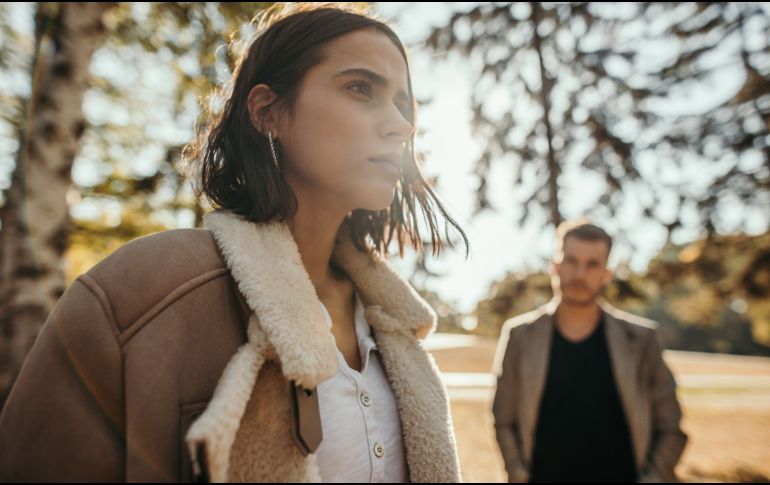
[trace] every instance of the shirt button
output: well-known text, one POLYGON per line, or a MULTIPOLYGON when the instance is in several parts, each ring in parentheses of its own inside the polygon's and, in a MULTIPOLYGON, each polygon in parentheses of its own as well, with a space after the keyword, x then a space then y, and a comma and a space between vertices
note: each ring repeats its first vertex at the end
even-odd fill
POLYGON ((360 394, 360 400, 363 405, 367 407, 371 405, 372 400, 369 394, 365 392, 364 392, 360 394))
POLYGON ((376 457, 381 458, 383 457, 385 452, 384 445, 381 443, 376 443, 374 447, 374 453, 376 457))

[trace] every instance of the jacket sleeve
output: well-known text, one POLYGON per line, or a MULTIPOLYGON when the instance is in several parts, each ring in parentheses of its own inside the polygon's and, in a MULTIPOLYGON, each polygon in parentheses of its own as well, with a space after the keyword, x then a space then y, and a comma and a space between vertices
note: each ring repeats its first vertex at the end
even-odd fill
POLYGON ((680 422, 682 414, 676 395, 676 385, 673 375, 663 359, 659 337, 656 332, 648 344, 646 357, 652 363, 650 387, 650 394, 652 401, 652 441, 646 466, 642 471, 639 482, 673 482, 677 481, 674 470, 687 442, 687 436, 680 427, 680 422))
POLYGON ((124 481, 124 431, 121 351, 110 305, 100 287, 86 274, 73 283, 60 299, 42 328, 33 347, 28 355, 0 416, 0 482, 98 481, 103 482, 124 481))
POLYGON ((528 481, 529 473, 521 456, 516 435, 518 426, 517 417, 517 405, 515 391, 515 341, 510 339, 511 329, 505 326, 498 343, 494 366, 497 377, 497 386, 493 402, 493 411, 497 441, 503 458, 509 482, 523 483, 528 481))

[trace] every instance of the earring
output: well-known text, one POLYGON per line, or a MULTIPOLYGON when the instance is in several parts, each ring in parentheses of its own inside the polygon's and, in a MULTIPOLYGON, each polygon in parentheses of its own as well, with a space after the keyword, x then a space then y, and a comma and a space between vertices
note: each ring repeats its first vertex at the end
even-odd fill
POLYGON ((275 147, 274 140, 272 135, 272 131, 268 131, 268 139, 272 156, 276 169, 279 169, 279 164, 277 155, 275 147))

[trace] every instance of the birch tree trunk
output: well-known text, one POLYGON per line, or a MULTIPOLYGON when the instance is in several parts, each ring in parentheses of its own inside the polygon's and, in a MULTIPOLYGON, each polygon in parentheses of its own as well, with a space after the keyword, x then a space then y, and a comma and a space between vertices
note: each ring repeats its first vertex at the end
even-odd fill
POLYGON ((27 354, 48 314, 64 290, 63 254, 68 244, 70 221, 66 196, 71 184, 71 168, 78 149, 78 144, 86 126, 82 108, 83 97, 88 86, 90 59, 103 40, 105 31, 103 16, 114 4, 106 3, 38 3, 35 22, 36 52, 33 62, 32 89, 26 117, 20 131, 20 143, 11 185, 7 192, 5 205, 0 210, 0 360, 0 408, 2 406, 27 354))

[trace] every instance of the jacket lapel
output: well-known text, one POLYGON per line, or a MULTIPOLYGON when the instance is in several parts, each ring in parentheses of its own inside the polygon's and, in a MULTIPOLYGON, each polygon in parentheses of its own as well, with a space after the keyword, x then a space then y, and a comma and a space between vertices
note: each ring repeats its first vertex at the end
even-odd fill
MULTIPOLYGON (((431 483, 461 482, 460 469, 447 392, 439 377, 438 370, 431 356, 425 352, 414 338, 400 333, 390 332, 377 332, 375 336, 383 365, 397 401, 401 423, 404 446, 411 482, 431 483)), ((385 314, 374 316, 375 321, 385 314)))
POLYGON ((531 459, 533 447, 534 433, 536 428, 539 409, 545 386, 547 375, 553 329, 553 317, 554 305, 548 305, 543 313, 527 330, 527 334, 521 353, 522 358, 519 362, 521 366, 521 391, 524 398, 522 402, 522 422, 527 429, 522 429, 522 436, 527 437, 527 442, 523 444, 525 457, 531 459))
POLYGON ((296 245, 287 226, 281 223, 254 224, 228 212, 219 211, 208 214, 204 219, 205 225, 212 233, 225 259, 226 264, 251 310, 257 315, 259 324, 278 356, 285 376, 306 388, 313 388, 336 373, 338 366, 337 355, 330 330, 325 322, 322 308, 308 275, 304 268, 296 245))
POLYGON ((436 324, 436 316, 433 310, 418 294, 411 285, 392 270, 383 257, 375 254, 369 255, 357 250, 345 226, 343 226, 338 237, 333 256, 333 260, 349 275, 366 308, 367 321, 374 331, 399 333, 420 339, 424 338, 434 331, 436 324))
MULTIPOLYGON (((337 351, 314 288, 303 265, 295 242, 287 226, 280 222, 255 224, 227 211, 215 211, 204 218, 205 225, 212 233, 230 271, 252 314, 249 322, 248 341, 233 358, 221 377, 210 405, 190 429, 187 439, 194 462, 196 448, 203 444, 210 467, 216 465, 210 477, 225 480, 234 474, 228 473, 231 451, 259 372, 265 362, 273 358, 278 359, 284 377, 310 389, 337 373, 337 351)), ((435 328, 436 316, 410 285, 394 272, 382 257, 357 251, 344 226, 340 232, 333 256, 334 261, 350 276, 366 308, 366 317, 378 343, 384 366, 396 398, 402 423, 405 447, 412 481, 458 481, 460 475, 446 392, 440 380, 436 365, 420 346, 417 338, 424 338, 435 328)), ((304 465, 313 469, 307 476, 318 476, 314 456, 310 455, 304 465)))
MULTIPOLYGON (((252 311, 258 316, 259 323, 280 360, 285 377, 307 388, 312 388, 336 373, 338 367, 337 352, 330 329, 325 322, 322 307, 302 262, 295 242, 287 226, 280 222, 257 224, 249 222, 230 212, 216 211, 205 216, 205 225, 213 234, 238 287, 252 311)), ((382 318, 373 318, 369 325, 376 331, 397 332, 423 338, 435 329, 435 314, 410 285, 392 270, 381 256, 364 254, 356 249, 344 225, 338 237, 332 259, 350 276, 366 308, 367 319, 372 315, 387 314, 382 318)))
POLYGON ((640 354, 639 341, 623 321, 616 318, 612 313, 612 309, 607 304, 601 304, 602 309, 605 320, 605 331, 612 367, 615 382, 634 444, 634 451, 638 456, 639 450, 638 438, 642 432, 635 417, 638 413, 635 403, 637 402, 636 389, 636 376, 640 354))

